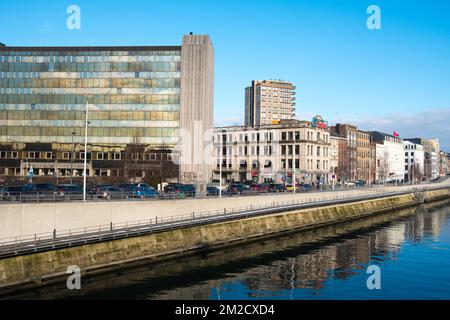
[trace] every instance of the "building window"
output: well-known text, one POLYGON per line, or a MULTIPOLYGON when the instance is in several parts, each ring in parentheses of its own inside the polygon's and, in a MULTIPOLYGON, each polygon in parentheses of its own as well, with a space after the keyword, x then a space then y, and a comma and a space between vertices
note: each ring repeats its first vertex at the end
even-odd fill
POLYGON ((121 160, 121 153, 114 153, 113 155, 113 159, 116 160, 121 160))

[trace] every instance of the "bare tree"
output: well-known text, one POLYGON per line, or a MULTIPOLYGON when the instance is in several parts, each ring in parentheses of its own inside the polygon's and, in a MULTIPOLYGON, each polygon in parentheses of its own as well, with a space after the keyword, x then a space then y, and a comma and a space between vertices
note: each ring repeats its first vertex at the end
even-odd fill
POLYGON ((380 160, 380 166, 378 171, 379 173, 379 178, 385 182, 390 172, 390 164, 388 158, 388 153, 389 152, 385 151, 382 158, 380 160))

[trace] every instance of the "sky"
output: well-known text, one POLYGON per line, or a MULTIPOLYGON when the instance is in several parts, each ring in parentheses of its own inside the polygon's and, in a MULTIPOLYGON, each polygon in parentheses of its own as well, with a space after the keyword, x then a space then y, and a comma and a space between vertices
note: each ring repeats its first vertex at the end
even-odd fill
POLYGON ((129 0, 125 1, 65 0, 0 0, 0 41, 10 46, 147 45, 181 45, 182 34, 209 34, 212 39, 215 52, 215 91, 214 116, 216 125, 242 124, 244 116, 244 90, 252 80, 281 79, 293 82, 296 86, 297 118, 310 120, 314 115, 320 114, 331 124, 338 122, 355 123, 363 130, 398 131, 402 137, 440 138, 443 150, 450 150, 450 0, 309 0, 240 0, 129 0), (67 9, 72 4, 81 8, 81 30, 70 30, 66 27, 67 9), (381 13, 381 30, 369 30, 366 25, 368 5, 378 5, 381 13))

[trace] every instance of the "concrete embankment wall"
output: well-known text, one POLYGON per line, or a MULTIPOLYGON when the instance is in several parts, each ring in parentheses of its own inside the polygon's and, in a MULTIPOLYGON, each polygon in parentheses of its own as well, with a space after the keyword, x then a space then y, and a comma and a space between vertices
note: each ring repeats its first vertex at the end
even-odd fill
MULTIPOLYGON (((47 282, 65 279, 67 267, 71 265, 76 265, 81 268, 82 274, 90 274, 130 264, 143 263, 190 253, 215 246, 226 245, 250 240, 283 232, 306 229, 345 221, 418 204, 423 200, 413 194, 403 195, 345 204, 300 210, 226 222, 180 229, 136 237, 103 242, 3 259, 0 260, 0 292, 13 288, 38 285, 47 282)), ((426 192, 425 197, 426 202, 450 198, 450 189, 426 192)))
MULTIPOLYGON (((134 221, 146 220, 177 215, 219 210, 241 207, 246 207, 250 205, 264 205, 276 202, 300 201, 308 199, 334 199, 338 196, 361 195, 377 192, 389 192, 393 188, 385 188, 381 190, 374 188, 370 190, 349 190, 333 192, 293 194, 267 194, 258 196, 233 197, 198 199, 186 199, 155 201, 108 201, 94 202, 46 203, 0 204, 0 240, 6 238, 28 236, 41 233, 50 233, 76 229, 90 228, 102 225, 117 224, 134 221)), ((399 187, 394 191, 399 191, 407 187, 399 187)))

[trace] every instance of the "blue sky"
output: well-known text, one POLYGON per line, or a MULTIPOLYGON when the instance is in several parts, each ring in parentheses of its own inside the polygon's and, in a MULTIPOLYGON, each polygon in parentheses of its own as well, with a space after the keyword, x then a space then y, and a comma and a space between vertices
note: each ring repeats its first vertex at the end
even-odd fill
POLYGON ((244 88, 253 79, 282 79, 294 82, 297 87, 297 118, 308 119, 320 113, 331 122, 353 122, 368 130, 378 129, 390 132, 396 129, 403 136, 439 137, 445 148, 450 151, 450 55, 450 2, 446 0, 370 0, 335 0, 293 1, 173 0, 133 0, 121 1, 65 0, 43 1, 1 0, 0 5, 0 42, 16 46, 35 45, 180 45, 183 33, 210 34, 215 50, 215 123, 242 123, 244 112, 244 88), (73 3, 81 8, 81 30, 67 30, 66 25, 66 8, 73 3), (367 8, 372 3, 381 8, 381 30, 370 30, 366 28, 367 8))

